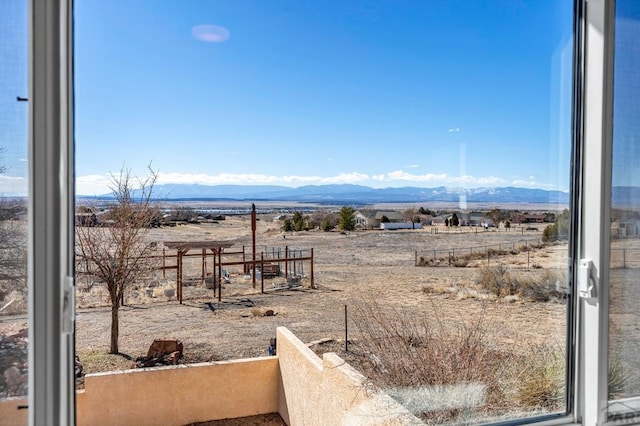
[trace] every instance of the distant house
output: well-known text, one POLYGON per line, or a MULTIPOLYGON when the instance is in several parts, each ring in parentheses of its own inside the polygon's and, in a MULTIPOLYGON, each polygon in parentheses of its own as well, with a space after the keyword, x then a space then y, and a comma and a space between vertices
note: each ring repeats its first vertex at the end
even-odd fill
POLYGON ((545 213, 537 214, 525 213, 522 217, 522 223, 544 223, 547 216, 545 213))
POLYGON ((427 223, 434 226, 441 225, 445 225, 445 219, 447 219, 447 217, 445 216, 436 216, 438 217, 434 217, 430 218, 430 223, 427 223))
POLYGON ((359 211, 356 211, 354 217, 355 215, 355 224, 356 228, 363 229, 367 229, 369 226, 369 219, 366 215, 359 211))
POLYGON ((375 219, 382 221, 384 216, 388 219, 390 223, 399 222, 403 222, 406 220, 403 216, 403 215, 398 212, 394 211, 378 211, 375 216, 375 219))

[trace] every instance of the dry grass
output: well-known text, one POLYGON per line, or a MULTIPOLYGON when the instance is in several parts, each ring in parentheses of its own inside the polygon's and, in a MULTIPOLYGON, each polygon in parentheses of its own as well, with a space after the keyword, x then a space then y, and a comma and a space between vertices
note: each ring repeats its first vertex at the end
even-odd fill
POLYGON ((446 324, 436 303, 432 301, 432 314, 419 317, 406 315, 402 312, 367 301, 358 305, 354 320, 360 334, 358 349, 363 369, 373 381, 429 423, 463 422, 470 417, 492 417, 506 412, 550 412, 562 409, 564 384, 564 356, 562 351, 542 345, 532 346, 523 354, 494 349, 483 312, 453 321, 449 315, 446 324), (420 402, 416 402, 416 393, 420 393, 420 402))
POLYGON ((564 300, 566 297, 567 281, 566 275, 552 270, 544 270, 541 275, 531 276, 525 276, 521 274, 514 274, 507 265, 500 264, 493 266, 487 266, 480 268, 477 284, 480 288, 498 297, 517 296, 533 301, 540 302, 547 302, 553 300, 564 300))

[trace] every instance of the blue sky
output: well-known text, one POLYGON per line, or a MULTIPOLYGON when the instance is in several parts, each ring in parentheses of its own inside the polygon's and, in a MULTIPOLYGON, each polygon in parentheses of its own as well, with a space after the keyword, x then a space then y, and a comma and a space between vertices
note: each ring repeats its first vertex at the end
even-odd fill
POLYGON ((28 97, 27 28, 27 1, 0 0, 0 166, 6 167, 5 173, 0 174, 0 194, 23 195, 27 193, 28 137, 28 102, 17 102, 17 96, 28 97))
POLYGON ((79 0, 75 2, 76 173, 78 194, 105 194, 109 174, 124 166, 141 175, 149 163, 160 172, 160 183, 243 184, 279 184, 289 186, 330 183, 350 183, 381 187, 416 186, 516 186, 567 190, 569 177, 572 1, 541 0, 319 1, 294 0, 114 1, 79 0))

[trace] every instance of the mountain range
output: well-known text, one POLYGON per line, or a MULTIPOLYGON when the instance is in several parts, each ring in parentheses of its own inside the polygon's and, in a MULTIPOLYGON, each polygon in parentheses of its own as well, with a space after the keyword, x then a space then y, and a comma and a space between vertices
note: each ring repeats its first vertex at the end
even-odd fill
MULTIPOLYGON (((469 202, 569 204, 569 193, 560 191, 511 187, 487 188, 448 188, 443 186, 431 188, 408 187, 392 188, 373 188, 365 186, 348 184, 332 185, 311 185, 294 188, 282 186, 242 185, 163 184, 154 186, 154 198, 171 200, 270 201, 284 201, 329 204, 409 203, 434 201, 447 202, 459 202, 462 195, 469 202)), ((109 198, 109 194, 103 197, 109 198)))

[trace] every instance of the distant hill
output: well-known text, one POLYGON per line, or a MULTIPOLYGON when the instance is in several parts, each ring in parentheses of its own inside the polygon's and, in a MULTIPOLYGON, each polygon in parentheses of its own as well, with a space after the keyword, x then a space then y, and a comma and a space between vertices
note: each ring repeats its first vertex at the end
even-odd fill
MULTIPOLYGON (((349 203, 354 204, 389 203, 407 203, 436 201, 445 202, 457 202, 463 194, 468 202, 568 204, 570 195, 566 192, 512 187, 488 188, 452 188, 442 187, 429 188, 409 187, 377 189, 365 186, 345 184, 339 185, 311 185, 292 188, 283 186, 233 185, 167 184, 154 186, 154 198, 169 200, 232 200, 309 202, 323 204, 349 203)), ((109 194, 98 198, 110 198, 109 194)))

